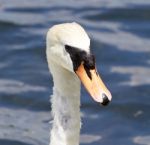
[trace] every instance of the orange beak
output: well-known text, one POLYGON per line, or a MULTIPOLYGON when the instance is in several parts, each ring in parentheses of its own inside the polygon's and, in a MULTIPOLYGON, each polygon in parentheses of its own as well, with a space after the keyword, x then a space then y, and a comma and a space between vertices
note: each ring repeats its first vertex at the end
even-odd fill
POLYGON ((85 70, 84 66, 82 62, 81 64, 76 71, 76 73, 83 84, 89 93, 96 102, 100 102, 101 104, 106 105, 110 102, 112 97, 110 92, 109 91, 106 87, 102 80, 98 74, 96 70, 96 68, 89 70, 88 69, 88 73, 90 73, 91 78, 87 73, 86 68, 85 70))

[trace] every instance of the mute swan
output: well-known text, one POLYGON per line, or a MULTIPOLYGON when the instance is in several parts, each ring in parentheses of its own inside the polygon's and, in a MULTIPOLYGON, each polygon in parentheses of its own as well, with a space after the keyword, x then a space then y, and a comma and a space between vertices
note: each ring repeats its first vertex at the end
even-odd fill
POLYGON ((87 34, 83 28, 77 23, 73 22, 74 23, 68 23, 60 24, 56 25, 49 29, 46 40, 46 52, 48 64, 51 73, 53 78, 54 87, 53 88, 52 103, 53 125, 51 133, 50 145, 79 145, 80 123, 80 80, 94 100, 104 105, 107 105, 111 99, 111 95, 110 93, 102 81, 96 70, 95 65, 95 60, 93 56, 90 51, 90 40, 87 34))

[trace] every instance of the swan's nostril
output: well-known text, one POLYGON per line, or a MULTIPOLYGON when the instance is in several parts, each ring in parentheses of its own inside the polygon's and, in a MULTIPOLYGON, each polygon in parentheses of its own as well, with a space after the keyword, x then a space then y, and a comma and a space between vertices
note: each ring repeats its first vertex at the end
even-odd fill
POLYGON ((105 96, 107 95, 103 93, 102 95, 103 101, 101 104, 105 106, 109 104, 110 101, 109 100, 107 96, 105 96))

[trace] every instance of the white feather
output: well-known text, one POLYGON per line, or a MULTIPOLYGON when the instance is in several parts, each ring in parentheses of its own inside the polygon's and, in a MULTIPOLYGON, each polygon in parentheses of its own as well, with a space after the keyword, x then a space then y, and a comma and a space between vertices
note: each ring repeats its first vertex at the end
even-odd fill
POLYGON ((79 24, 75 23, 67 23, 65 24, 61 24, 53 26, 48 32, 47 35, 47 50, 46 50, 48 65, 52 75, 54 83, 52 99, 51 98, 52 106, 52 112, 54 119, 53 123, 53 127, 51 133, 50 145, 78 145, 79 143, 80 125, 80 82, 78 78, 75 74, 73 70, 73 65, 69 55, 65 50, 64 46, 67 45, 73 46, 85 51, 89 52, 90 40, 88 36, 84 30, 79 24))

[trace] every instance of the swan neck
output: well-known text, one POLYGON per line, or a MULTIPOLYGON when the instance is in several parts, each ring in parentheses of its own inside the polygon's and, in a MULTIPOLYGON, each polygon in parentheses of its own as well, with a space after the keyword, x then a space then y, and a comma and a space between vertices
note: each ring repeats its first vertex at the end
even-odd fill
POLYGON ((57 65, 50 67, 52 74, 54 82, 53 92, 52 99, 52 107, 53 121, 53 125, 51 133, 50 145, 77 145, 79 144, 80 124, 80 82, 76 75, 74 73, 70 72, 63 68, 57 65))

